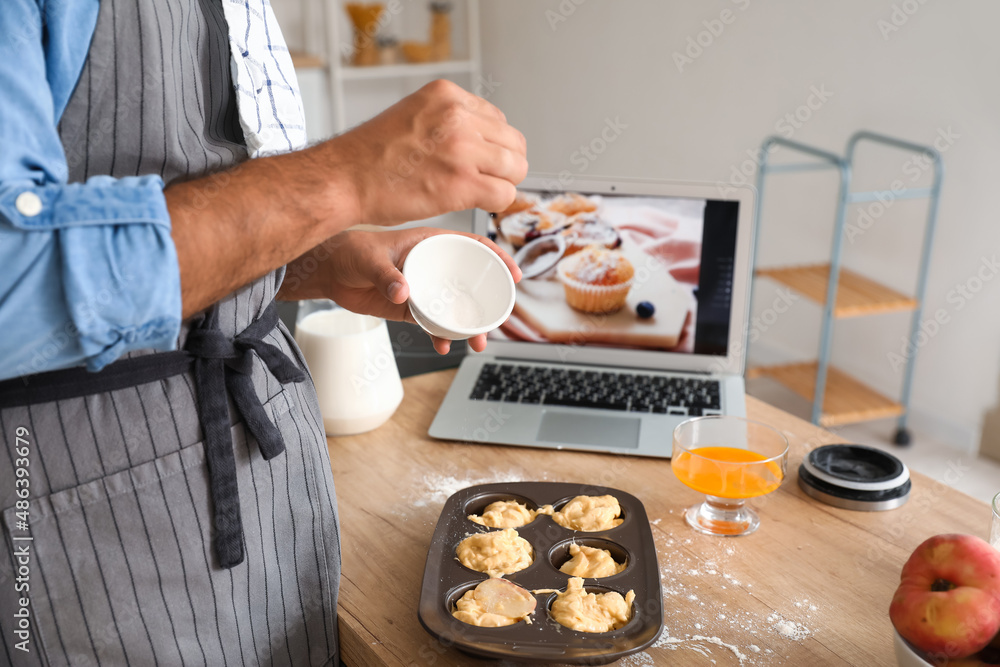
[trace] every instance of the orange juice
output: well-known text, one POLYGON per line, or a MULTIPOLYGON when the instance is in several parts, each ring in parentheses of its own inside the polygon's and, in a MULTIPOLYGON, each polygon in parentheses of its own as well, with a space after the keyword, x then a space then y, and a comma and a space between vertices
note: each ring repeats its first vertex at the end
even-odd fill
POLYGON ((774 491, 782 482, 783 474, 779 461, 767 461, 767 457, 749 450, 722 446, 707 446, 682 451, 672 458, 672 468, 679 480, 691 488, 708 495, 725 498, 742 499, 763 495, 774 491))

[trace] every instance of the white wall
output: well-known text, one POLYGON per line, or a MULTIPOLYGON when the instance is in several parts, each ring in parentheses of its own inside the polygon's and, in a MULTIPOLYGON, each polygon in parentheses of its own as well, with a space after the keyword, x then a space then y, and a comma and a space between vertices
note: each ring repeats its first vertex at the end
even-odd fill
MULTIPOLYGON (((916 422, 961 446, 975 446, 983 416, 996 403, 1000 368, 1000 280, 987 281, 978 294, 959 309, 953 289, 979 271, 982 257, 1000 256, 1000 223, 991 194, 1000 177, 1000 44, 993 35, 1000 20, 1000 5, 984 0, 861 0, 778 2, 719 0, 686 3, 646 0, 482 0, 484 75, 500 85, 490 97, 527 136, 532 170, 726 182, 769 133, 792 131, 793 138, 841 153, 850 133, 865 127, 927 144, 949 129, 959 136, 944 154, 947 172, 924 316, 944 308, 950 320, 919 352, 913 398, 916 422), (580 148, 599 136, 609 119, 627 126, 593 163, 581 158, 580 148), (680 71, 674 58, 721 16, 708 46, 680 71), (816 89, 830 94, 800 127, 778 124, 810 99, 816 89), (887 34, 896 4, 900 29, 887 34)), ((760 253, 761 265, 824 261, 829 252, 835 189, 833 175, 776 176, 768 191, 760 253)), ((918 202, 897 202, 862 236, 846 246, 846 265, 906 292, 913 291, 924 208, 918 202)), ((833 359, 839 366, 895 397, 903 375, 888 364, 887 352, 898 351, 908 326, 907 314, 843 321, 836 330, 833 359)), ((814 358, 818 344, 819 308, 803 299, 764 333, 757 354, 776 350, 787 359, 814 358)), ((904 155, 871 150, 855 181, 862 189, 909 178, 904 155)), ((762 281, 758 287, 757 309, 773 300, 775 285, 762 281)))
MULTIPOLYGON (((1000 6, 985 0, 910 0, 906 9, 917 11, 885 39, 878 22, 892 20, 893 2, 865 0, 778 2, 720 0, 682 3, 657 0, 484 0, 482 7, 484 72, 501 84, 492 99, 527 136, 532 170, 635 176, 726 182, 769 133, 793 130, 793 138, 841 153, 850 134, 863 127, 926 143, 948 128, 959 135, 945 155, 947 173, 924 315, 945 308, 951 321, 919 351, 912 402, 919 420, 963 447, 977 442, 982 415, 996 402, 1000 345, 999 280, 990 281, 961 310, 947 300, 949 291, 975 274, 983 256, 1000 255, 1000 220, 992 194, 1000 178, 1000 45, 994 37, 1000 6), (628 127, 592 164, 586 164, 575 151, 598 136, 608 119, 618 119, 628 127), (729 21, 695 60, 680 71, 673 58, 725 11, 729 21), (775 125, 821 88, 831 94, 800 128, 775 125)), ((776 176, 767 195, 760 255, 761 265, 824 261, 830 248, 835 182, 832 175, 776 176)), ((897 202, 862 236, 846 246, 846 264, 908 293, 914 286, 924 208, 918 202, 897 202)), ((888 394, 897 395, 903 376, 887 362, 887 351, 898 349, 907 330, 908 315, 888 315, 843 322, 835 333, 834 362, 888 394)), ((780 348, 790 359, 816 356, 820 308, 801 300, 761 337, 770 348, 780 348)), ((904 155, 871 151, 856 180, 860 188, 909 178, 904 155)), ((773 300, 774 284, 759 283, 757 309, 773 300)))

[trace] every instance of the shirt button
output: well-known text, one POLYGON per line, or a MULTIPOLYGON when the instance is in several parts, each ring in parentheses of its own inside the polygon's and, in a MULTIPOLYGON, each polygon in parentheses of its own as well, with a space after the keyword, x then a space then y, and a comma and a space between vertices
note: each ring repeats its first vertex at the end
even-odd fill
POLYGON ((43 207, 42 202, 38 195, 33 192, 27 191, 22 193, 15 199, 15 207, 19 213, 26 217, 32 217, 36 216, 41 212, 43 207))

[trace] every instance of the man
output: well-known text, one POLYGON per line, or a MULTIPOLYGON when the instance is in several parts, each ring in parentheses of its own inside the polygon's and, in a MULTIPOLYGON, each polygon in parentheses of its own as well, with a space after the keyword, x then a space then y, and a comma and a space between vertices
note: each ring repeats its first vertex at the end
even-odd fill
POLYGON ((305 149, 300 99, 288 54, 266 0, 4 0, 0 5, 0 394, 0 507, 6 547, 0 565, 0 662, 31 665, 107 664, 338 665, 336 607, 340 562, 335 498, 321 415, 299 351, 274 314, 273 299, 332 298, 351 310, 404 320, 408 288, 399 268, 409 249, 432 230, 369 233, 344 230, 361 222, 384 226, 474 207, 502 211, 527 171, 524 140, 496 108, 447 82, 434 82, 353 131, 305 149))

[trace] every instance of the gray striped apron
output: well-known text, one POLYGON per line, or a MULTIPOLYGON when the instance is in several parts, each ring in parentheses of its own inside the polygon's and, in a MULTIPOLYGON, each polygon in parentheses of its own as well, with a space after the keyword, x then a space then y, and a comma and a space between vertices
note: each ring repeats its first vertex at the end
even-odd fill
MULTIPOLYGON (((333 481, 318 403, 302 357, 286 328, 270 320, 283 269, 253 282, 217 304, 207 315, 185 324, 177 353, 133 352, 120 364, 148 365, 154 375, 122 378, 110 391, 51 401, 44 379, 26 378, 33 392, 28 404, 5 408, 0 392, 0 508, 6 548, 0 558, 0 665, 337 665, 336 611, 340 550, 333 481), (30 485, 29 515, 20 513, 16 468, 27 468, 30 485), (224 475, 225 457, 205 453, 221 440, 232 443, 231 471, 224 475), (206 393, 229 399, 209 402, 216 415, 203 430, 206 393), (28 653, 18 649, 25 627, 28 653), (232 502, 220 513, 219 500, 232 502), (172 363, 182 371, 163 372, 172 363)), ((168 182, 219 170, 246 158, 231 77, 227 27, 219 0, 102 0, 88 61, 59 126, 73 183, 98 174, 121 176, 158 173, 168 182)), ((89 375, 77 369, 62 377, 89 375)))

